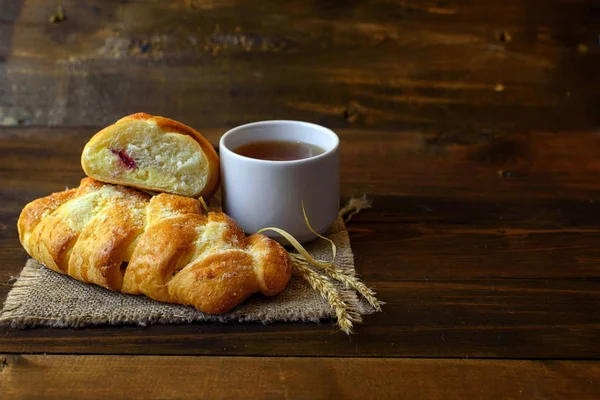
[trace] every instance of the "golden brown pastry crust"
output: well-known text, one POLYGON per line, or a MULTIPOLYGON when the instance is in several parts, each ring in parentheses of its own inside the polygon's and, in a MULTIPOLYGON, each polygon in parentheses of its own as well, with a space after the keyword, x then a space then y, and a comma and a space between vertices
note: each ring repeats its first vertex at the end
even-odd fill
POLYGON ((196 199, 164 193, 151 197, 145 193, 127 187, 102 183, 85 177, 78 188, 54 194, 31 202, 24 208, 18 221, 19 234, 22 245, 31 256, 55 271, 69 275, 81 281, 96 284, 111 290, 134 294, 142 294, 160 301, 191 305, 206 313, 217 314, 229 311, 254 293, 260 292, 268 296, 276 295, 285 288, 291 276, 291 259, 285 250, 276 242, 263 235, 255 234, 248 237, 229 217, 222 213, 203 214, 200 203, 196 199))
MULTIPOLYGON (((104 182, 134 187, 140 189, 158 192, 165 192, 194 197, 202 196, 206 199, 210 198, 218 188, 220 177, 219 159, 215 150, 208 140, 203 137, 199 132, 184 124, 168 118, 141 113, 137 113, 122 118, 100 131, 90 139, 82 154, 81 163, 83 169, 88 176, 104 182), (108 135, 113 135, 123 127, 127 127, 128 122, 137 121, 151 121, 155 122, 161 134, 176 133, 188 136, 198 143, 206 161, 207 167, 205 172, 206 183, 198 191, 188 192, 178 187, 159 187, 148 178, 132 179, 126 176, 115 174, 115 168, 105 164, 103 173, 99 173, 98 167, 92 166, 89 156, 89 150, 99 147, 99 143, 108 135)), ((165 171, 165 175, 174 175, 173 171, 165 171)), ((172 160, 176 158, 171 155, 168 159, 172 160)), ((138 160, 132 160, 133 165, 138 160)), ((131 132, 125 135, 132 135, 131 132)), ((190 177, 194 179, 199 177, 190 177)))

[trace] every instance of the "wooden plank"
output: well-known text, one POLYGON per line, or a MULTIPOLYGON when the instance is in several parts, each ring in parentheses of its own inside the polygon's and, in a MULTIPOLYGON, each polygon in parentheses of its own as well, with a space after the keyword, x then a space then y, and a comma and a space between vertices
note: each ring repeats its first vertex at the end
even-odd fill
MULTIPOLYGON (((354 338, 335 333, 330 322, 316 324, 253 324, 134 327, 101 327, 82 330, 54 330, 2 331, 0 349, 11 352, 171 354, 309 356, 419 356, 527 358, 600 358, 598 339, 600 301, 598 236, 600 232, 600 216, 597 205, 600 140, 592 130, 565 134, 508 132, 496 136, 486 131, 453 131, 441 135, 408 131, 338 130, 342 143, 343 196, 366 193, 374 198, 374 208, 354 217, 349 225, 357 269, 366 283, 375 286, 386 305, 383 313, 367 317, 354 338), (497 174, 500 168, 512 175, 497 174)), ((86 128, 0 128, 0 279, 4 282, 20 271, 26 258, 16 236, 16 219, 23 205, 33 199, 78 183, 83 174, 78 161, 82 147, 95 130, 86 128)), ((202 130, 214 144, 225 129, 202 130)), ((0 302, 4 299, 11 285, 0 285, 0 302)))
POLYGON ((566 358, 597 359, 600 354, 598 347, 598 288, 592 283, 584 285, 570 281, 552 280, 547 285, 557 289, 541 288, 543 283, 514 279, 514 283, 481 281, 481 283, 425 283, 407 282, 400 284, 367 283, 376 285, 380 298, 387 302, 382 313, 365 317, 364 324, 358 327, 355 336, 349 337, 338 331, 327 320, 320 324, 277 323, 266 325, 253 323, 235 324, 194 324, 139 327, 125 326, 76 329, 34 329, 19 331, 1 330, 0 349, 6 352, 29 352, 57 354, 126 354, 283 356, 422 357, 517 358, 562 359, 566 358))
POLYGON ((0 0, 0 126, 9 126, 18 125, 19 121, 14 117, 16 108, 12 99, 12 95, 15 89, 12 84, 6 72, 6 59, 10 54, 12 47, 12 43, 14 22, 17 18, 20 12, 21 4, 21 0, 0 0))
MULTIPOLYGON (((597 176, 600 171, 600 137, 592 130, 574 131, 561 134, 553 132, 492 131, 467 129, 441 132, 403 130, 397 131, 355 130, 337 129, 341 140, 342 162, 342 192, 344 196, 358 195, 415 197, 416 201, 421 197, 442 198, 475 198, 469 204, 476 208, 478 202, 505 199, 519 200, 519 204, 511 204, 511 212, 530 201, 544 200, 550 204, 557 197, 583 201, 592 202, 597 198, 597 176)), ((80 154, 85 144, 98 128, 25 128, 21 129, 0 129, 0 178, 11 185, 23 186, 23 176, 40 181, 39 194, 61 189, 66 185, 77 185, 83 174, 79 164, 80 154)), ((226 128, 209 129, 195 125, 215 145, 226 128)), ((427 214, 431 206, 420 209, 427 214)), ((476 213, 470 211, 470 217, 476 217, 476 213)))
POLYGON ((598 122, 596 113, 600 77, 594 73, 600 54, 595 50, 598 10, 582 1, 553 0, 452 3, 440 7, 437 1, 401 2, 364 1, 351 3, 338 1, 321 2, 239 1, 90 1, 62 0, 67 18, 62 24, 47 23, 56 3, 40 0, 24 1, 18 20, 14 21, 4 80, 10 89, 2 106, 6 125, 23 123, 43 125, 100 126, 130 112, 144 111, 184 119, 197 126, 230 126, 255 120, 278 118, 301 119, 338 127, 396 128, 401 127, 442 129, 472 127, 481 128, 578 129, 598 122), (509 32, 511 40, 499 40, 503 31, 509 32))
POLYGON ((0 0, 0 23, 9 23, 14 21, 19 17, 20 11, 22 1, 18 0, 0 0))
POLYGON ((45 398, 80 398, 93 399, 116 398, 209 398, 214 399, 257 398, 329 399, 333 398, 356 399, 372 398, 383 399, 411 398, 442 399, 507 399, 562 398, 595 399, 600 395, 600 363, 576 361, 530 361, 403 359, 287 358, 203 357, 76 356, 0 355, 0 386, 6 399, 45 398))

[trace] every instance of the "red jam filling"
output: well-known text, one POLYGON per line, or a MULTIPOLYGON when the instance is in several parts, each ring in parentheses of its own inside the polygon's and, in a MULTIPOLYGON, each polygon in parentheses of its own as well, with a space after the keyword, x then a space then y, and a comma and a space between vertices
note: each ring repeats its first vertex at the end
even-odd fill
POLYGON ((121 149, 122 150, 116 149, 111 149, 111 152, 119 157, 123 165, 128 169, 134 169, 138 166, 137 165, 134 159, 129 155, 128 155, 126 151, 121 149))

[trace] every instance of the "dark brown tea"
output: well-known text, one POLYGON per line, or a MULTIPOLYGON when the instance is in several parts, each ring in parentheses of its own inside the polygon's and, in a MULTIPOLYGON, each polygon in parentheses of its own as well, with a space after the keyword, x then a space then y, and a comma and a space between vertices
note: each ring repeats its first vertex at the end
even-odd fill
POLYGON ((285 161, 298 160, 312 157, 324 153, 325 150, 313 144, 296 141, 262 141, 245 144, 235 149, 234 152, 240 155, 251 158, 275 161, 285 161))

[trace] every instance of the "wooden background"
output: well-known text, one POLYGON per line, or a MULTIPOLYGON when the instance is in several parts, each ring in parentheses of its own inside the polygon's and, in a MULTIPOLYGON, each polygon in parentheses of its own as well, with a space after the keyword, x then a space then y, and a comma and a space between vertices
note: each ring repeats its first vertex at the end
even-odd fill
POLYGON ((101 127, 137 110, 176 117, 199 129, 228 127, 250 121, 275 118, 296 118, 334 127, 431 130, 456 129, 528 131, 535 128, 550 131, 587 128, 598 121, 598 20, 600 5, 593 1, 560 0, 442 1, 338 0, 275 1, 195 0, 168 1, 100 0, 1 0, 0 125, 82 126, 101 127), (55 24, 47 23, 59 3, 64 7, 66 20, 55 24))
POLYGON ((334 128, 342 140, 342 196, 369 194, 375 207, 353 218, 349 227, 358 273, 387 303, 382 314, 368 316, 351 339, 335 331, 330 324, 260 324, 109 327, 75 330, 0 330, 0 389, 15 397, 70 395, 103 398, 134 387, 132 396, 236 398, 241 386, 257 397, 331 398, 336 396, 394 398, 399 394, 428 398, 599 398, 600 339, 600 2, 571 0, 409 1, 375 0, 250 1, 232 0, 130 1, 120 0, 0 0, 0 304, 10 289, 10 277, 18 274, 27 258, 16 237, 16 219, 26 202, 77 184, 83 173, 78 161, 82 147, 98 129, 127 114, 140 111, 172 117, 195 127, 215 143, 229 127, 262 119, 302 119, 334 128), (61 3, 67 19, 54 24, 47 21, 61 3), (120 376, 110 388, 97 384, 109 379, 101 364, 120 376), (171 373, 179 369, 192 371, 199 381, 171 373), (49 370, 65 378, 57 381, 44 378, 49 370), (209 379, 232 367, 236 374, 209 379), (365 385, 354 389, 357 374, 365 385))

